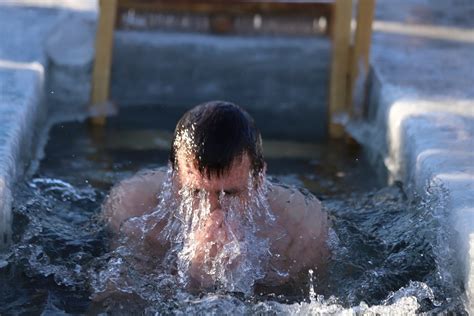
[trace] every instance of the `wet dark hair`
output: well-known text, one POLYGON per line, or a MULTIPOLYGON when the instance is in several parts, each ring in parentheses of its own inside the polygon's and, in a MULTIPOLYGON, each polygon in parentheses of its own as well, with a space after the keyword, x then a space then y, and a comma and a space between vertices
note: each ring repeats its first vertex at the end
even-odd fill
POLYGON ((170 161, 175 171, 177 166, 177 151, 184 145, 194 159, 196 166, 201 174, 209 178, 214 175, 219 177, 228 172, 233 162, 244 154, 249 156, 254 177, 258 175, 264 168, 264 164, 261 135, 254 122, 253 118, 242 108, 230 102, 218 101, 211 101, 197 106, 185 113, 177 124, 174 134, 171 148, 170 161))

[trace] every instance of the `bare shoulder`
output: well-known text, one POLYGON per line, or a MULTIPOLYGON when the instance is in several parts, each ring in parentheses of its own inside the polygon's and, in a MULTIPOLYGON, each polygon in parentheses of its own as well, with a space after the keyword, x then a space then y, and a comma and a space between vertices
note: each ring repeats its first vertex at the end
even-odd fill
POLYGON ((158 197, 161 191, 166 178, 166 170, 162 169, 155 169, 153 170, 143 170, 131 177, 123 180, 113 187, 106 198, 102 206, 102 214, 109 226, 113 231, 117 232, 124 221, 131 217, 139 216, 151 211, 158 203, 158 197))
POLYGON ((293 224, 305 224, 308 218, 314 219, 311 224, 314 225, 314 220, 319 219, 318 222, 322 221, 326 215, 322 208, 321 202, 312 194, 308 190, 278 183, 273 183, 269 182, 268 185, 269 190, 268 197, 271 208, 278 216, 284 218, 285 221, 289 221, 293 224))
POLYGON ((286 236, 274 242, 274 251, 283 255, 285 259, 283 262, 275 262, 273 266, 278 266, 282 267, 288 271, 291 278, 296 278, 300 273, 307 272, 311 268, 319 272, 323 272, 329 253, 326 242, 327 241, 328 225, 327 215, 318 199, 307 190, 282 184, 269 183, 269 189, 268 198, 270 206, 277 217, 277 222, 286 230, 286 236))

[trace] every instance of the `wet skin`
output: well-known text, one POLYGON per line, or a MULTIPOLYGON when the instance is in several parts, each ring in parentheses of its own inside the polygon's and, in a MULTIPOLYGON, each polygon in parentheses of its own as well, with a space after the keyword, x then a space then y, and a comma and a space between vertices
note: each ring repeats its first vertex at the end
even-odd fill
MULTIPOLYGON (((264 180, 268 188, 267 197, 269 206, 276 219, 272 225, 268 225, 265 221, 256 219, 259 230, 259 236, 269 238, 271 256, 266 275, 259 283, 270 286, 278 285, 307 276, 308 269, 313 269, 318 273, 323 271, 329 254, 326 244, 328 230, 326 213, 322 210, 320 200, 308 193, 303 193, 298 189, 270 183, 263 175, 257 180, 255 185, 262 185, 264 180)), ((198 245, 214 240, 223 244, 229 239, 222 225, 226 210, 219 198, 222 194, 239 199, 244 205, 247 201, 249 194, 250 161, 247 155, 237 158, 227 172, 220 176, 203 176, 194 166, 191 159, 178 155, 178 167, 173 183, 177 189, 185 186, 197 194, 203 191, 207 193, 210 206, 210 213, 204 224, 204 229, 197 233, 194 241, 198 245)), ((103 206, 103 213, 112 231, 133 235, 136 227, 130 226, 128 219, 150 213, 159 203, 158 196, 162 189, 166 176, 165 171, 148 171, 121 182, 112 189, 103 206)), ((156 256, 164 255, 169 245, 160 243, 158 236, 165 223, 161 223, 152 230, 145 240, 156 256)), ((190 274, 196 279, 205 280, 200 269, 204 257, 198 253, 191 263, 190 274)))

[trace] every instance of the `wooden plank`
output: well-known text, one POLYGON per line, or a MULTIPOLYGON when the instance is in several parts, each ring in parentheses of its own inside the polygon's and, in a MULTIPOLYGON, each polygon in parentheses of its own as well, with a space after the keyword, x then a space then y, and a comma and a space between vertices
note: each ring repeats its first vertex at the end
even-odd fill
POLYGON ((348 93, 348 103, 350 104, 351 116, 354 117, 361 117, 364 112, 364 105, 366 101, 367 87, 367 79, 369 71, 369 58, 372 34, 372 25, 374 14, 375 0, 358 0, 357 17, 357 23, 354 40, 354 46, 352 52, 350 69, 350 79, 348 93))
POLYGON ((352 14, 352 0, 336 0, 335 6, 334 21, 332 32, 333 43, 332 49, 330 82, 329 105, 329 116, 328 120, 330 137, 337 138, 341 138, 344 133, 343 127, 338 123, 335 120, 345 113, 347 109, 347 97, 348 79, 349 59, 350 41, 351 31, 350 26, 352 14))
POLYGON ((95 58, 92 81, 92 88, 90 110, 98 115, 91 119, 91 122, 95 125, 105 125, 105 109, 109 100, 109 93, 111 66, 112 60, 113 38, 117 12, 117 0, 100 0, 100 14, 97 28, 97 32, 95 46, 95 58))
MULTIPOLYGON (((330 79, 330 119, 334 118, 344 107, 344 101, 347 96, 348 53, 350 38, 350 24, 352 0, 203 0, 199 1, 191 0, 100 0, 101 11, 98 28, 98 34, 96 40, 96 58, 93 76, 92 103, 98 105, 106 105, 109 96, 110 70, 112 58, 113 33, 118 10, 122 11, 132 9, 139 11, 153 11, 174 13, 179 12, 187 12, 213 14, 257 14, 312 15, 318 17, 323 16, 327 17, 328 23, 333 39, 332 67, 330 79), (334 18, 338 20, 333 23, 334 18)), ((105 114, 92 120, 97 124, 105 124, 105 114)), ((330 135, 335 136, 335 125, 330 123, 330 135)))
POLYGON ((239 15, 240 14, 271 14, 294 15, 306 15, 329 16, 334 0, 302 0, 298 1, 266 0, 199 0, 201 1, 190 0, 119 0, 118 5, 120 9, 133 9, 139 11, 155 11, 173 13, 189 12, 207 14, 216 14, 223 13, 239 15))

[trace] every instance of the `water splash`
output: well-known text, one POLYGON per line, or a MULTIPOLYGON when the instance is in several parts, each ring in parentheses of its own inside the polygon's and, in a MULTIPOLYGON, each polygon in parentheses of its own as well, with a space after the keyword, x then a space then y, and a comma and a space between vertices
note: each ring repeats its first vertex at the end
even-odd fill
POLYGON ((63 180, 57 179, 46 178, 42 177, 33 179, 28 185, 34 189, 41 190, 43 193, 57 195, 60 199, 73 201, 88 200, 94 202, 96 199, 96 193, 94 189, 90 187, 82 188, 79 190, 69 183, 63 180))
MULTIPOLYGON (((80 187, 47 178, 34 179, 28 187, 31 192, 22 198, 21 206, 14 209, 16 227, 14 247, 0 258, 0 273, 5 279, 5 285, 11 288, 27 276, 25 287, 30 287, 31 282, 48 282, 49 293, 41 294, 45 301, 35 311, 48 310, 70 310, 58 298, 58 291, 68 291, 73 298, 81 294, 87 307, 89 294, 97 301, 106 302, 100 311, 121 312, 143 310, 150 314, 172 311, 177 314, 202 313, 232 313, 300 315, 313 314, 414 314, 420 312, 435 312, 452 311, 462 313, 456 298, 460 291, 452 281, 449 258, 439 258, 447 252, 443 224, 446 218, 439 201, 430 196, 425 199, 408 200, 396 186, 360 195, 347 196, 343 199, 326 200, 325 204, 333 218, 334 227, 329 239, 333 252, 332 267, 329 272, 329 289, 322 288, 316 279, 298 286, 308 286, 308 295, 286 304, 284 298, 267 296, 263 298, 252 295, 252 285, 262 277, 262 271, 255 267, 264 266, 270 255, 265 252, 265 239, 260 238, 258 220, 266 220, 271 225, 274 219, 265 199, 265 187, 251 199, 253 204, 244 205, 230 196, 221 193, 220 203, 231 212, 221 218, 222 243, 216 245, 206 241, 193 248, 191 234, 195 239, 206 226, 206 216, 211 216, 207 192, 173 191, 171 170, 159 200, 168 201, 144 216, 131 219, 121 229, 139 227, 112 251, 106 251, 100 236, 101 225, 93 218, 101 197, 88 186, 80 187), (190 292, 192 259, 203 252, 209 262, 199 272, 209 276, 212 287, 210 291, 190 292), (156 239, 170 240, 173 244, 161 259, 153 254, 159 250, 150 247, 156 239), (193 214, 185 213, 191 204, 201 209, 193 214), (219 264, 231 266, 232 269, 222 269, 219 264), (172 199, 174 193, 181 195, 181 199, 172 199), (221 250, 211 253, 212 246, 221 250)), ((15 309, 16 296, 26 295, 13 292, 4 298, 6 311, 15 309)))
POLYGON ((265 269, 270 255, 269 242, 260 231, 260 227, 271 225, 275 220, 266 197, 267 191, 265 183, 258 185, 251 174, 249 174, 247 197, 229 195, 222 191, 218 197, 222 210, 212 211, 208 192, 202 190, 197 192, 191 188, 183 187, 178 191, 173 183, 175 174, 169 169, 164 187, 159 197, 160 204, 149 214, 133 218, 121 226, 125 236, 122 242, 123 247, 134 249, 147 249, 147 243, 159 244, 168 249, 163 255, 163 261, 155 263, 168 273, 177 275, 180 284, 186 288, 217 289, 229 292, 240 292, 250 296, 255 282, 265 277, 265 269), (138 229, 138 234, 129 234, 138 229))

